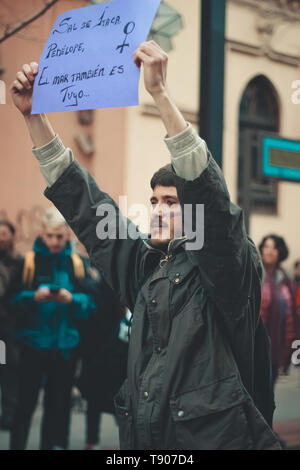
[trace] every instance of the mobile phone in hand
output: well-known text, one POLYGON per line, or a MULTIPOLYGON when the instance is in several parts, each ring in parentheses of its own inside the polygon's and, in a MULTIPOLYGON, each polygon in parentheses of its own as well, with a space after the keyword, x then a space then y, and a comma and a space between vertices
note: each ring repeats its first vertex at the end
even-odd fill
POLYGON ((59 292, 60 288, 58 285, 55 285, 53 284, 49 286, 50 293, 53 294, 57 294, 59 292))

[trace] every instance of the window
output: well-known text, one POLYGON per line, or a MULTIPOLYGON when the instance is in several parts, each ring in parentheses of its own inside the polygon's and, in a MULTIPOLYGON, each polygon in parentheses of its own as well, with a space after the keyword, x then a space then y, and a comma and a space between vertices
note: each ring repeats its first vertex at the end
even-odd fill
POLYGON ((271 82, 265 76, 261 75, 251 80, 244 92, 240 103, 239 126, 239 157, 238 180, 238 204, 244 208, 246 219, 250 212, 273 214, 277 212, 277 181, 265 177, 262 173, 262 157, 260 145, 261 134, 279 133, 279 108, 277 94, 271 82))

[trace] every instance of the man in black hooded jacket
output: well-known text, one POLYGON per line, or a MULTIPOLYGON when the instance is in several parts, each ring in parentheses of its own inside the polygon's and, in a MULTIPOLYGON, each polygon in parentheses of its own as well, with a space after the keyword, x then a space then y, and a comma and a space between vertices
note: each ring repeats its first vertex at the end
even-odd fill
POLYGON ((151 180, 152 191, 151 238, 145 241, 132 223, 119 215, 119 209, 111 198, 99 189, 92 177, 76 162, 70 149, 66 149, 44 115, 31 115, 32 84, 38 71, 37 63, 25 64, 12 85, 13 102, 25 117, 34 145, 34 151, 48 185, 45 194, 56 205, 86 248, 91 258, 120 299, 133 313, 127 378, 114 400, 119 423, 121 449, 279 449, 278 440, 270 428, 274 406, 270 382, 269 345, 259 314, 262 266, 254 244, 245 231, 241 209, 231 202, 223 175, 203 141, 185 120, 167 92, 166 85, 167 56, 154 41, 141 44, 134 54, 134 61, 139 68, 143 64, 145 88, 153 97, 168 134, 165 141, 170 151, 172 165, 157 172, 151 180))

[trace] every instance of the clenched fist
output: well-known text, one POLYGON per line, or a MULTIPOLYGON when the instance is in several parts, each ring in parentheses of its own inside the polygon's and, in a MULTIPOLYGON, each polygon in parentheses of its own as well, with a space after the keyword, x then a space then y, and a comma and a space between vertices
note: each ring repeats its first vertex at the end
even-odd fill
POLYGON ((34 294, 34 300, 39 303, 42 303, 51 301, 51 295, 50 291, 48 287, 41 287, 37 289, 34 294))
POLYGON ((134 54, 134 62, 139 68, 143 63, 144 71, 144 81, 146 90, 154 97, 164 92, 166 88, 166 81, 168 57, 166 53, 161 49, 155 41, 148 41, 140 44, 134 54))
POLYGON ((16 78, 12 84, 10 89, 13 101, 16 106, 24 116, 30 115, 32 107, 32 102, 33 86, 35 78, 38 72, 38 65, 36 62, 32 62, 29 64, 24 64, 21 71, 16 74, 16 78))

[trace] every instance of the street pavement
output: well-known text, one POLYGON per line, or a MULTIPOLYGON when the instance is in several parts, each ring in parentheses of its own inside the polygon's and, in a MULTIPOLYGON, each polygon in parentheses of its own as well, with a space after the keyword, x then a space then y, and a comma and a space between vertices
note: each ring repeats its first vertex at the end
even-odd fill
MULTIPOLYGON (((107 449, 118 449, 119 445, 118 428, 112 415, 104 413, 102 414, 101 439, 100 448, 104 450, 107 449)), ((70 439, 70 450, 83 450, 85 445, 85 414, 83 413, 73 412, 72 415, 70 439)), ((28 450, 39 450, 40 426, 42 411, 42 406, 39 404, 33 417, 32 424, 27 447, 28 450)), ((7 450, 9 447, 9 433, 0 430, 0 450, 7 450)), ((40 403, 43 401, 41 396, 40 403)))
MULTIPOLYGON (((279 379, 275 390, 276 408, 274 416, 274 429, 287 444, 288 449, 300 449, 300 369, 293 366, 289 376, 279 379)), ((103 414, 101 429, 101 449, 118 449, 119 444, 118 431, 113 415, 103 414)), ((81 412, 73 412, 72 417, 70 441, 70 450, 80 450, 84 448, 85 442, 85 415, 81 412)), ((37 450, 39 447, 39 433, 42 410, 41 404, 39 404, 33 417, 30 435, 27 448, 30 450, 37 450)), ((9 446, 9 433, 0 430, 0 450, 7 450, 9 446)), ((42 401, 42 396, 40 402, 42 401)))
POLYGON ((300 449, 300 367, 291 366, 290 375, 286 377, 280 377, 276 385, 275 391, 276 409, 274 415, 274 429, 283 440, 286 441, 287 447, 293 449, 300 449))

